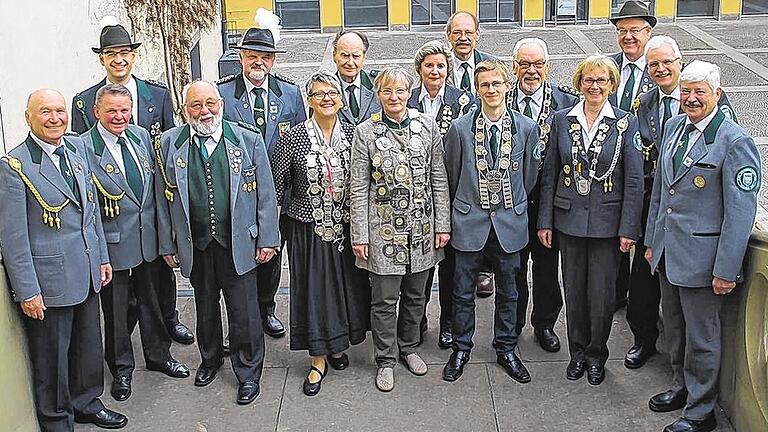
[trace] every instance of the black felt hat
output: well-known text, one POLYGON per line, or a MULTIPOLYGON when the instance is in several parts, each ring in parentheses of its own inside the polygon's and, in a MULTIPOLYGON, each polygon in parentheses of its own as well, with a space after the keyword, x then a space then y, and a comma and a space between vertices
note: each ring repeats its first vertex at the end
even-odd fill
POLYGON ((95 53, 99 53, 108 48, 127 46, 134 50, 142 44, 132 42, 129 34, 122 25, 116 24, 118 25, 107 25, 101 30, 100 39, 99 37, 100 47, 91 48, 95 53))
POLYGON ((616 26, 619 20, 629 18, 640 18, 646 20, 653 29, 657 23, 657 18, 650 13, 648 4, 644 2, 633 0, 628 0, 621 7, 617 14, 611 16, 610 22, 616 26))
POLYGON ((284 53, 287 51, 276 49, 274 39, 272 33, 269 29, 253 28, 249 28, 246 32, 238 46, 237 44, 234 48, 270 53, 284 53))

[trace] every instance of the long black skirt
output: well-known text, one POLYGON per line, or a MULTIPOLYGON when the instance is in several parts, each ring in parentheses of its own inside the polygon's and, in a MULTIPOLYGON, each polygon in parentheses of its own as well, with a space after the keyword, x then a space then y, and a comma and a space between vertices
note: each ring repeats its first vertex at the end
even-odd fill
POLYGON ((290 299, 290 350, 308 350, 312 357, 342 352, 350 346, 363 342, 370 327, 370 285, 367 271, 357 268, 347 232, 343 251, 339 252, 336 244, 324 241, 313 232, 314 224, 291 219, 289 231, 290 299))

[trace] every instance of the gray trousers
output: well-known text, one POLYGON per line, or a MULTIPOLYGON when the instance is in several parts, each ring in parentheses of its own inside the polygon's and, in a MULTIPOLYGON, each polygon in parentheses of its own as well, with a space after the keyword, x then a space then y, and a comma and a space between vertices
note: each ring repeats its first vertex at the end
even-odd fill
POLYGON ((711 286, 698 288, 682 287, 670 283, 663 268, 660 272, 660 281, 662 301, 662 316, 664 327, 664 335, 673 373, 672 390, 687 388, 688 398, 682 417, 692 420, 702 420, 714 410, 718 394, 718 385, 721 357, 721 326, 720 313, 723 302, 723 296, 715 295, 711 286))
POLYGON ((425 293, 425 285, 429 276, 429 270, 416 273, 408 273, 404 275, 382 275, 370 274, 371 282, 371 326, 374 345, 374 355, 378 367, 394 367, 397 362, 398 354, 403 357, 414 352, 419 342, 420 332, 420 323, 424 313, 425 293), (399 311, 397 309, 399 299, 399 311))

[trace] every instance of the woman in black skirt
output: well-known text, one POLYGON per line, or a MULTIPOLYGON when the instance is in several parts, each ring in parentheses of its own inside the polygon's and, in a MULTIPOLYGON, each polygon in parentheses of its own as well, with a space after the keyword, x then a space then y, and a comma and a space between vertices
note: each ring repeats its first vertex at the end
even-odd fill
POLYGON ((337 119, 337 113, 342 106, 341 85, 335 76, 320 72, 312 76, 305 87, 312 115, 310 119, 293 127, 281 137, 272 159, 272 166, 278 202, 282 202, 285 194, 290 195, 287 213, 292 223, 288 231, 290 273, 290 350, 308 350, 311 357, 311 369, 303 384, 303 392, 308 396, 316 395, 320 390, 328 365, 337 370, 344 370, 349 364, 348 356, 344 352, 349 346, 363 342, 370 327, 370 290, 367 272, 355 266, 349 238, 349 160, 354 127, 337 119))

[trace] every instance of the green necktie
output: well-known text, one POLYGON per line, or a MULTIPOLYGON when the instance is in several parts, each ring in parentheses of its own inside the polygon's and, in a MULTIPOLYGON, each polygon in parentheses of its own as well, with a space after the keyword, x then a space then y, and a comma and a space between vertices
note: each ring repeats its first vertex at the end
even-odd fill
POLYGON ((630 69, 630 73, 625 85, 624 89, 620 103, 620 108, 625 111, 630 111, 632 106, 633 98, 633 94, 635 82, 635 76, 634 74, 637 67, 633 62, 629 64, 630 69))
POLYGON ((663 104, 664 108, 661 129, 662 137, 667 123, 670 119, 672 115, 671 105, 672 97, 670 96, 664 96, 662 100, 663 100, 663 104))
POLYGON ((67 184, 70 189, 74 194, 78 202, 80 201, 80 196, 78 188, 77 188, 73 174, 67 163, 67 161, 64 146, 63 144, 56 148, 54 152, 59 158, 59 169, 61 174, 65 180, 67 184))
POLYGON ((531 106, 531 98, 527 96, 523 98, 523 102, 525 103, 523 114, 527 117, 533 120, 533 116, 531 106))
POLYGON ((695 126, 692 124, 688 124, 678 145, 673 156, 673 173, 676 175, 680 166, 681 165, 688 146, 690 133, 695 130, 695 126))
POLYGON ((356 85, 352 84, 347 87, 349 104, 349 108, 351 113, 353 117, 357 120, 359 116, 359 105, 355 93, 356 85))
POLYGON ((498 128, 496 125, 492 125, 490 129, 491 135, 490 139, 490 143, 491 153, 494 165, 498 157, 499 148, 498 133, 498 128))
POLYGON ((469 67, 468 63, 464 62, 465 63, 461 63, 461 66, 464 70, 460 86, 461 89, 468 92, 472 92, 470 76, 469 75, 469 67))
POLYGON ((208 152, 206 145, 205 147, 205 143, 209 137, 205 136, 197 135, 198 141, 199 150, 202 158, 204 162, 208 160, 210 156, 208 152))
POLYGON ((264 89, 262 88, 254 88, 253 93, 255 94, 254 111, 254 120, 258 129, 260 130, 262 137, 265 137, 266 127, 265 109, 263 97, 264 89))
POLYGON ((125 138, 121 136, 117 139, 120 146, 125 170, 126 179, 129 186, 137 198, 141 201, 143 194, 143 183, 142 174, 128 147, 128 143, 125 138))

